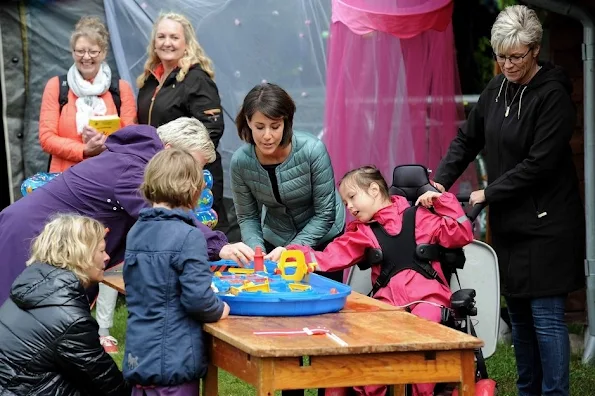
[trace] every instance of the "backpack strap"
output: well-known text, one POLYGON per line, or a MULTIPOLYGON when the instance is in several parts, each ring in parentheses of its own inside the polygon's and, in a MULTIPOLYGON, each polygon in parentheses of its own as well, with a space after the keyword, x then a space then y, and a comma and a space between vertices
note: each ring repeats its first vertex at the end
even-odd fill
POLYGON ((121 103, 121 98, 120 94, 119 83, 120 79, 116 76, 112 76, 111 85, 110 83, 109 91, 112 95, 112 99, 116 108, 117 114, 119 117, 120 115, 121 103))
MULTIPOLYGON (((121 103, 121 99, 119 85, 119 77, 113 76, 110 84, 109 91, 111 93, 112 97, 118 116, 120 115, 121 103)), ((59 96, 60 114, 62 109, 68 102, 68 97, 69 87, 67 79, 67 75, 59 75, 59 96)))
POLYGON ((60 107, 59 108, 61 114, 62 109, 68 102, 68 97, 69 87, 67 79, 67 75, 60 75, 59 78, 59 103, 60 107))

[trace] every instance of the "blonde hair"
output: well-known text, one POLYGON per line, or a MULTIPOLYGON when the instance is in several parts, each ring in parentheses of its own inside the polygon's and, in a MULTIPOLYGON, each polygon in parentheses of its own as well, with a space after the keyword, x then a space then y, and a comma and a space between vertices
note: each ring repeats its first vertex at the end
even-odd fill
POLYGON ((202 122, 192 117, 180 117, 160 126, 157 129, 157 133, 164 145, 168 144, 176 148, 185 150, 190 152, 195 151, 199 151, 208 163, 214 162, 216 158, 216 153, 214 144, 211 139, 208 131, 202 122))
POLYGON ((161 61, 155 52, 155 40, 159 23, 165 19, 180 23, 183 29, 186 46, 186 50, 184 56, 177 62, 180 69, 176 77, 177 82, 183 81, 190 67, 195 64, 198 64, 204 72, 208 74, 210 78, 214 80, 215 75, 211 59, 205 53, 203 49, 197 40, 195 31, 191 23, 184 15, 171 12, 160 14, 153 27, 150 41, 147 48, 148 57, 145 63, 143 72, 137 79, 137 87, 142 88, 146 80, 151 74, 155 67, 161 63, 161 61))
POLYGON ((58 214, 47 223, 40 234, 34 239, 31 249, 31 255, 25 265, 30 265, 36 262, 44 263, 72 271, 85 287, 89 285, 88 270, 94 267, 93 259, 96 250, 105 237, 106 229, 100 222, 89 217, 75 214, 58 214))
POLYGON ((109 34, 103 22, 97 16, 83 16, 77 23, 73 32, 71 35, 70 44, 72 50, 75 50, 75 45, 79 38, 84 37, 88 39, 88 40, 97 44, 103 52, 107 51, 109 42, 109 34))
POLYGON ((144 180, 140 188, 142 193, 147 200, 152 203, 164 203, 173 208, 191 208, 195 207, 200 194, 204 187, 204 180, 202 167, 194 157, 188 152, 184 150, 174 148, 170 148, 161 151, 150 160, 145 169, 144 180))
POLYGON ((500 54, 504 53, 511 49, 520 45, 525 45, 531 47, 540 45, 542 40, 543 30, 541 23, 535 11, 523 5, 515 5, 507 7, 499 13, 491 29, 491 45, 495 53, 500 54))

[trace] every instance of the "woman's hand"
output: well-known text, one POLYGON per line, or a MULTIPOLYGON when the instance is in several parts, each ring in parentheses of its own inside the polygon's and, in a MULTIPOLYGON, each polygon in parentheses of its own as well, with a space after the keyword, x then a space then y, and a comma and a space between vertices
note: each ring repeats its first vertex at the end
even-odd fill
POLYGON ((431 191, 427 191, 418 198, 415 204, 416 205, 420 204, 421 205, 427 208, 429 208, 433 206, 433 202, 442 195, 442 193, 431 191))
POLYGON ((469 202, 472 206, 473 205, 479 204, 485 202, 485 193, 483 189, 481 190, 473 191, 470 196, 469 202))
POLYGON ((281 256, 282 252, 286 250, 286 248, 284 247, 276 247, 276 248, 266 255, 264 257, 265 260, 270 260, 276 262, 278 262, 281 256))
POLYGON ((431 182, 432 185, 442 193, 446 192, 445 191, 445 190, 444 186, 439 183, 435 182, 431 182))
POLYGON ((83 158, 89 158, 98 155, 105 150, 104 144, 107 137, 105 135, 98 133, 98 134, 90 138, 85 144, 83 151, 83 158))
POLYGON ((237 243, 224 245, 221 249, 219 255, 221 259, 232 260, 241 266, 244 266, 254 259, 254 250, 242 242, 237 243))
POLYGON ((86 143, 94 137, 98 135, 102 135, 101 133, 94 128, 87 125, 88 126, 84 126, 81 135, 83 143, 86 143))

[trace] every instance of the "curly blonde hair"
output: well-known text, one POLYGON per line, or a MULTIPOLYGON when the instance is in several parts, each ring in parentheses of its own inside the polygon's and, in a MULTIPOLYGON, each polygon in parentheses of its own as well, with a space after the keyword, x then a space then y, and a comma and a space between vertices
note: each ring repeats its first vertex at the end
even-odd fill
POLYGON ((137 87, 142 88, 145 82, 152 72, 161 62, 154 50, 155 46, 155 40, 158 26, 162 20, 166 19, 180 23, 183 29, 186 46, 185 54, 178 62, 180 70, 175 79, 179 82, 183 81, 190 67, 195 64, 199 64, 202 69, 214 80, 215 75, 211 59, 207 56, 197 40, 195 31, 189 20, 183 15, 171 12, 160 14, 153 27, 150 41, 147 48, 148 56, 146 63, 145 61, 144 69, 137 79, 137 87))
POLYGON ((31 255, 25 265, 30 265, 36 262, 44 263, 72 271, 85 287, 89 285, 88 270, 94 267, 93 259, 96 250, 105 237, 106 229, 100 222, 89 217, 75 214, 58 214, 47 223, 41 233, 34 239, 31 249, 31 255))
POLYGON ((83 16, 77 23, 73 32, 72 31, 70 42, 71 50, 74 50, 75 45, 79 38, 84 37, 90 41, 98 45, 103 52, 108 51, 109 38, 109 34, 106 27, 99 17, 93 16, 83 16))

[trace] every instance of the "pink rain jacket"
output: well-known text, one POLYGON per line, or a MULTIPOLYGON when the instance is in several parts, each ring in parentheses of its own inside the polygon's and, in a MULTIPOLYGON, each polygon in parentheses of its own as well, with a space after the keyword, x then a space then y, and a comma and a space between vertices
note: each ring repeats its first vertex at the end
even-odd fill
MULTIPOLYGON (((431 243, 440 245, 446 248, 458 248, 469 244, 473 239, 472 226, 455 196, 450 193, 443 193, 434 203, 434 213, 422 206, 417 210, 415 224, 415 239, 417 244, 431 243)), ((286 248, 302 250, 308 258, 310 253, 314 254, 318 267, 322 271, 334 271, 348 268, 362 261, 367 248, 380 248, 379 244, 369 225, 356 220, 348 224, 346 232, 334 240, 321 252, 315 252, 309 247, 298 245, 291 245, 286 248)), ((401 306, 420 300, 432 302, 450 307, 451 290, 436 280, 428 279, 414 270, 404 270, 392 277, 387 286, 379 290, 373 297, 394 306, 401 306)), ((401 233, 403 213, 410 205, 403 196, 391 196, 392 205, 377 212, 373 218, 391 235, 401 233)), ((410 307, 412 314, 436 322, 441 322, 441 308, 428 304, 415 304, 410 307)), ((358 394, 372 396, 385 395, 386 387, 382 386, 357 388, 358 394)), ((434 384, 416 384, 413 392, 417 396, 432 395, 434 384)), ((372 269, 372 284, 380 274, 380 265, 374 265, 372 269)), ((447 284, 439 262, 432 262, 433 267, 447 284)))

